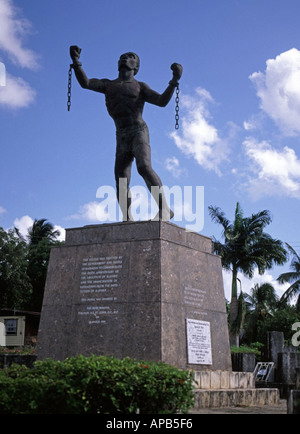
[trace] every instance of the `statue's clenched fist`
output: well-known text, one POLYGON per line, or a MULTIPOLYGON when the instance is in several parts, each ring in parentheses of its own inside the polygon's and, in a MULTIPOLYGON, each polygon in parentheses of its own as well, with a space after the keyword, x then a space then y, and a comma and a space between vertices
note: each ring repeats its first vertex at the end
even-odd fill
POLYGON ((73 45, 75 46, 70 46, 70 55, 73 61, 76 60, 78 60, 80 58, 81 48, 77 47, 79 46, 73 45))
POLYGON ((173 63, 171 66, 171 70, 173 71, 173 78, 177 81, 181 78, 183 70, 183 66, 177 63, 173 63))

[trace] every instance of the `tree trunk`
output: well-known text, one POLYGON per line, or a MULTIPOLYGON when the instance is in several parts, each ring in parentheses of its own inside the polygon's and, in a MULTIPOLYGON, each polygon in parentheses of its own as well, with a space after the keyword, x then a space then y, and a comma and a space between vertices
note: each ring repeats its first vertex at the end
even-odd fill
POLYGON ((230 340, 230 345, 233 346, 239 347, 239 331, 236 327, 236 323, 238 315, 238 311, 239 305, 237 297, 233 297, 231 301, 230 308, 230 322, 229 326, 230 340))
POLYGON ((233 268, 232 285, 232 292, 230 308, 229 328, 230 340, 230 345, 239 347, 239 331, 237 328, 237 322, 239 305, 238 301, 237 292, 237 271, 235 267, 233 268))

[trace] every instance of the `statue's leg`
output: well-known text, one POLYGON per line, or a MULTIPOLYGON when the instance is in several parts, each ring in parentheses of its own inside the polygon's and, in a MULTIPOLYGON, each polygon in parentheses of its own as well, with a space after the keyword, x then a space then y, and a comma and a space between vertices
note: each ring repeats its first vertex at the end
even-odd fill
POLYGON ((138 172, 143 178, 148 188, 156 202, 158 206, 159 210, 157 216, 153 219, 156 220, 161 219, 159 220, 169 221, 174 215, 173 211, 170 209, 166 200, 160 177, 156 173, 152 168, 151 159, 151 149, 149 144, 148 131, 147 129, 145 134, 143 131, 139 133, 135 139, 134 148, 134 155, 136 159, 137 168, 138 172))
POLYGON ((123 215, 123 221, 133 221, 133 219, 130 211, 131 201, 131 196, 129 187, 131 176, 131 168, 133 160, 133 156, 129 154, 118 155, 117 153, 115 163, 115 177, 116 183, 117 197, 120 208, 123 215))

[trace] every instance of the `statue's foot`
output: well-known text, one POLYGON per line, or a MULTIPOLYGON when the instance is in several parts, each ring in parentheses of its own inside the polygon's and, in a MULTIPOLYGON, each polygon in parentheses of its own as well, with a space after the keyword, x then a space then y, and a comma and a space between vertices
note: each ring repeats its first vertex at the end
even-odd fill
MULTIPOLYGON (((134 222, 134 219, 130 211, 129 211, 126 217, 126 220, 123 216, 123 222, 134 222)), ((124 217, 124 214, 123 215, 124 217)))
POLYGON ((159 210, 159 211, 156 216, 152 219, 150 220, 155 221, 160 221, 158 220, 165 221, 170 221, 174 216, 174 212, 170 209, 162 209, 164 210, 159 210))

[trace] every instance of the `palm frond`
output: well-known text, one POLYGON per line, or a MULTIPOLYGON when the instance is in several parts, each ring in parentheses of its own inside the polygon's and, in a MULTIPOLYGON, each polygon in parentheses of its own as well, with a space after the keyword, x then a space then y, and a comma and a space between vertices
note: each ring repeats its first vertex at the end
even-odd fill
POLYGON ((291 283, 297 281, 299 278, 300 280, 300 274, 295 272, 287 272, 280 274, 280 275, 277 279, 277 281, 281 284, 287 283, 291 283))
POLYGON ((230 223, 230 221, 225 217, 225 213, 218 207, 209 206, 209 213, 212 219, 212 221, 217 223, 223 226, 224 230, 225 230, 229 227, 230 223))
POLYGON ((300 280, 299 280, 295 282, 285 291, 280 300, 281 305, 282 304, 289 301, 300 292, 300 280))

